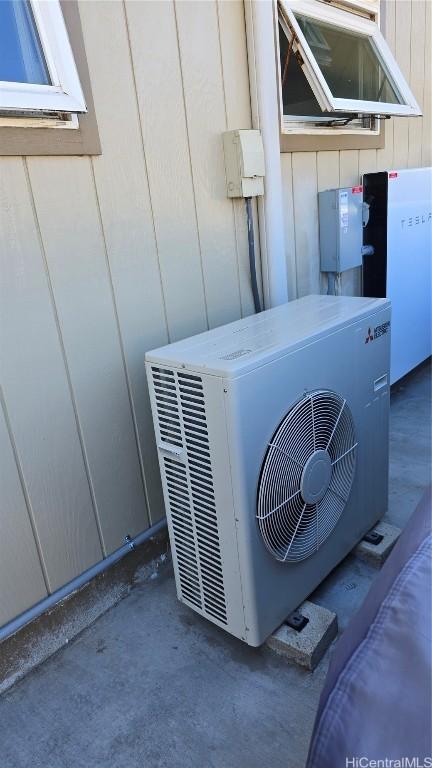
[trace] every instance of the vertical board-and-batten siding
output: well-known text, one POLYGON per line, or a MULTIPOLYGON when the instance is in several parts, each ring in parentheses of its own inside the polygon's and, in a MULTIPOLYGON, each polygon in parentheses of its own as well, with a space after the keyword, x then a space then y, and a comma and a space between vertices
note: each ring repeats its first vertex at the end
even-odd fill
MULTIPOLYGON (((385 121, 385 145, 383 149, 304 152, 287 153, 281 156, 285 209, 286 252, 290 299, 323 289, 325 285, 319 269, 319 239, 317 193, 323 189, 360 184, 361 174, 375 171, 427 166, 431 164, 432 135, 431 130, 431 22, 432 1, 423 0, 381 0, 384 35, 404 75, 410 84, 423 112, 423 118, 395 118, 385 121)), ((360 293, 360 270, 352 270, 342 275, 342 291, 347 294, 360 293)))
POLYGON ((74 577, 164 514, 144 368, 145 350, 253 312, 248 268, 247 237, 242 202, 227 200, 221 134, 226 128, 251 127, 243 2, 86 2, 79 5, 102 149, 99 157, 0 157, 0 353, 1 387, 0 430, 2 503, 0 513, 0 625, 74 577))

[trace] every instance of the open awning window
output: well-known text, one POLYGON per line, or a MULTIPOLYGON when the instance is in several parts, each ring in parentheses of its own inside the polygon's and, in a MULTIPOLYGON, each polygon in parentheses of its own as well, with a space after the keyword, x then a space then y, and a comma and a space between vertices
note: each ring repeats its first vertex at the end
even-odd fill
POLYGON ((394 115, 405 116, 420 115, 421 111, 413 95, 375 21, 316 0, 279 0, 279 21, 288 41, 286 66, 289 74, 289 58, 293 53, 302 70, 322 111, 336 113, 374 115, 394 115))

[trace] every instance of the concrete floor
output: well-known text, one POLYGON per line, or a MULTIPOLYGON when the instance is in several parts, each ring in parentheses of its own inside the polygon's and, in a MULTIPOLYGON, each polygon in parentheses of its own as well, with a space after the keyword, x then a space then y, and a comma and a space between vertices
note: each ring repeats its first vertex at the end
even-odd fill
MULTIPOLYGON (((155 578, 140 583, 130 595, 0 699, 0 768, 163 768, 263 768, 303 768, 316 709, 328 662, 328 653, 313 674, 290 665, 268 651, 250 649, 203 620, 176 601, 171 568, 166 565, 155 578)), ((403 527, 430 479, 430 370, 424 365, 398 385, 392 396, 389 522, 403 527)), ((376 572, 351 555, 334 571, 311 598, 337 612, 342 630, 367 593, 376 572)))

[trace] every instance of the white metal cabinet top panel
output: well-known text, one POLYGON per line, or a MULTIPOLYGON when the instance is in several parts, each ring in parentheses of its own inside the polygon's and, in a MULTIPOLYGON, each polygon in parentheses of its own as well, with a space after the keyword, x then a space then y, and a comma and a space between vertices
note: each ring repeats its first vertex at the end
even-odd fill
POLYGON ((391 304, 387 299, 375 299, 359 297, 342 297, 311 295, 272 309, 148 352, 145 359, 149 363, 164 364, 228 378, 234 378, 253 369, 326 334, 378 312, 391 304))

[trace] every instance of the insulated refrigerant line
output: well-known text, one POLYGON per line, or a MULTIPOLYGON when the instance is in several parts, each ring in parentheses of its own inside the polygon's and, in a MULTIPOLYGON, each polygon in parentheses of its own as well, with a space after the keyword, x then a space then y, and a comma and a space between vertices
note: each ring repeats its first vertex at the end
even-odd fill
POLYGON ((254 232, 253 222, 252 201, 251 197, 245 197, 247 217, 248 243, 251 284, 253 296, 255 311, 257 313, 261 312, 261 304, 258 287, 255 249, 254 232))

